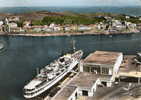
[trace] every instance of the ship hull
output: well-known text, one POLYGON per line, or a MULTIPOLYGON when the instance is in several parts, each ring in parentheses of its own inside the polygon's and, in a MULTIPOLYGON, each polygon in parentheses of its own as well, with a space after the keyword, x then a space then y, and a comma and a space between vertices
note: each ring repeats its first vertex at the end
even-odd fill
POLYGON ((70 66, 67 71, 64 72, 60 75, 51 81, 52 82, 47 83, 43 86, 39 88, 34 91, 30 91, 32 92, 28 94, 29 93, 25 94, 24 93, 24 97, 29 99, 32 98, 36 97, 37 96, 50 89, 51 88, 61 80, 70 72, 71 72, 71 70, 75 68, 78 63, 78 61, 74 61, 70 66))

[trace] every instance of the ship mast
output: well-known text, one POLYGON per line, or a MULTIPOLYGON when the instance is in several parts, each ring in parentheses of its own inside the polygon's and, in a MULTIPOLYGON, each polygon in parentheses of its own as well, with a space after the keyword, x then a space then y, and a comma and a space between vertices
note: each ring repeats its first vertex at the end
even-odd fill
POLYGON ((36 68, 36 70, 37 76, 40 72, 39 68, 36 68))
POLYGON ((76 41, 74 40, 72 40, 72 42, 73 52, 77 51, 76 50, 76 46, 75 45, 76 41))

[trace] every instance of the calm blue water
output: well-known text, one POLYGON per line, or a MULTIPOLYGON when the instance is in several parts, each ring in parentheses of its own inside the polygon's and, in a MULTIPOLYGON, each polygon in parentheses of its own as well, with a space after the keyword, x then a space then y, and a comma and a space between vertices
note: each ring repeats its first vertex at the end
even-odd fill
POLYGON ((36 68, 41 68, 43 67, 55 59, 62 55, 62 53, 66 53, 72 51, 72 43, 71 45, 72 40, 76 40, 76 49, 82 49, 85 53, 84 57, 88 55, 90 53, 95 51, 96 50, 100 50, 115 51, 122 52, 125 54, 134 54, 139 51, 141 51, 141 34, 131 34, 127 35, 95 35, 75 36, 61 36, 41 37, 34 37, 14 36, 0 36, 0 42, 4 43, 5 47, 1 52, 0 50, 0 100, 24 100, 22 93, 22 89, 27 82, 32 79, 36 72, 36 68))
POLYGON ((90 13, 101 12, 105 12, 116 13, 125 14, 132 15, 141 16, 141 6, 134 6, 136 7, 132 6, 134 7, 10 7, 0 8, 0 13, 21 13, 35 11, 46 11, 59 12, 68 11, 80 13, 90 13))

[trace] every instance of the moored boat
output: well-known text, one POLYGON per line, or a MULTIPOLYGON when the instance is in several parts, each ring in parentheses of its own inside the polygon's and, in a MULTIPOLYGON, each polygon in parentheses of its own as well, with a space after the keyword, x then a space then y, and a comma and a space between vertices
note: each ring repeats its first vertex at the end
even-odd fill
POLYGON ((52 87, 62 79, 70 72, 74 69, 79 62, 83 54, 83 52, 84 51, 80 50, 72 54, 67 54, 63 56, 46 66, 40 70, 40 71, 33 80, 31 80, 28 84, 24 86, 24 97, 27 98, 33 98, 41 94, 52 87))

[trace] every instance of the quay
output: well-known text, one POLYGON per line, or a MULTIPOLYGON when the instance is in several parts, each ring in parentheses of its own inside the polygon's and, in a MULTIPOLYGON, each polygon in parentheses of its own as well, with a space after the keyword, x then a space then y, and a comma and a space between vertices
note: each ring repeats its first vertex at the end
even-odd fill
POLYGON ((141 83, 140 85, 141 79, 140 81, 141 75, 141 65, 140 61, 141 57, 139 52, 137 55, 125 55, 124 56, 122 52, 100 51, 95 51, 87 56, 86 58, 81 60, 78 66, 79 72, 72 77, 73 78, 68 79, 65 82, 60 88, 62 88, 51 98, 47 98, 47 97, 43 100, 102 100, 100 99, 108 100, 112 98, 118 98, 118 100, 130 100, 129 98, 136 100, 137 100, 141 99, 141 98, 136 98, 134 97, 138 95, 141 96, 141 83), (128 95, 121 96, 122 91, 123 92, 128 95), (129 95, 129 90, 131 95, 129 95))

